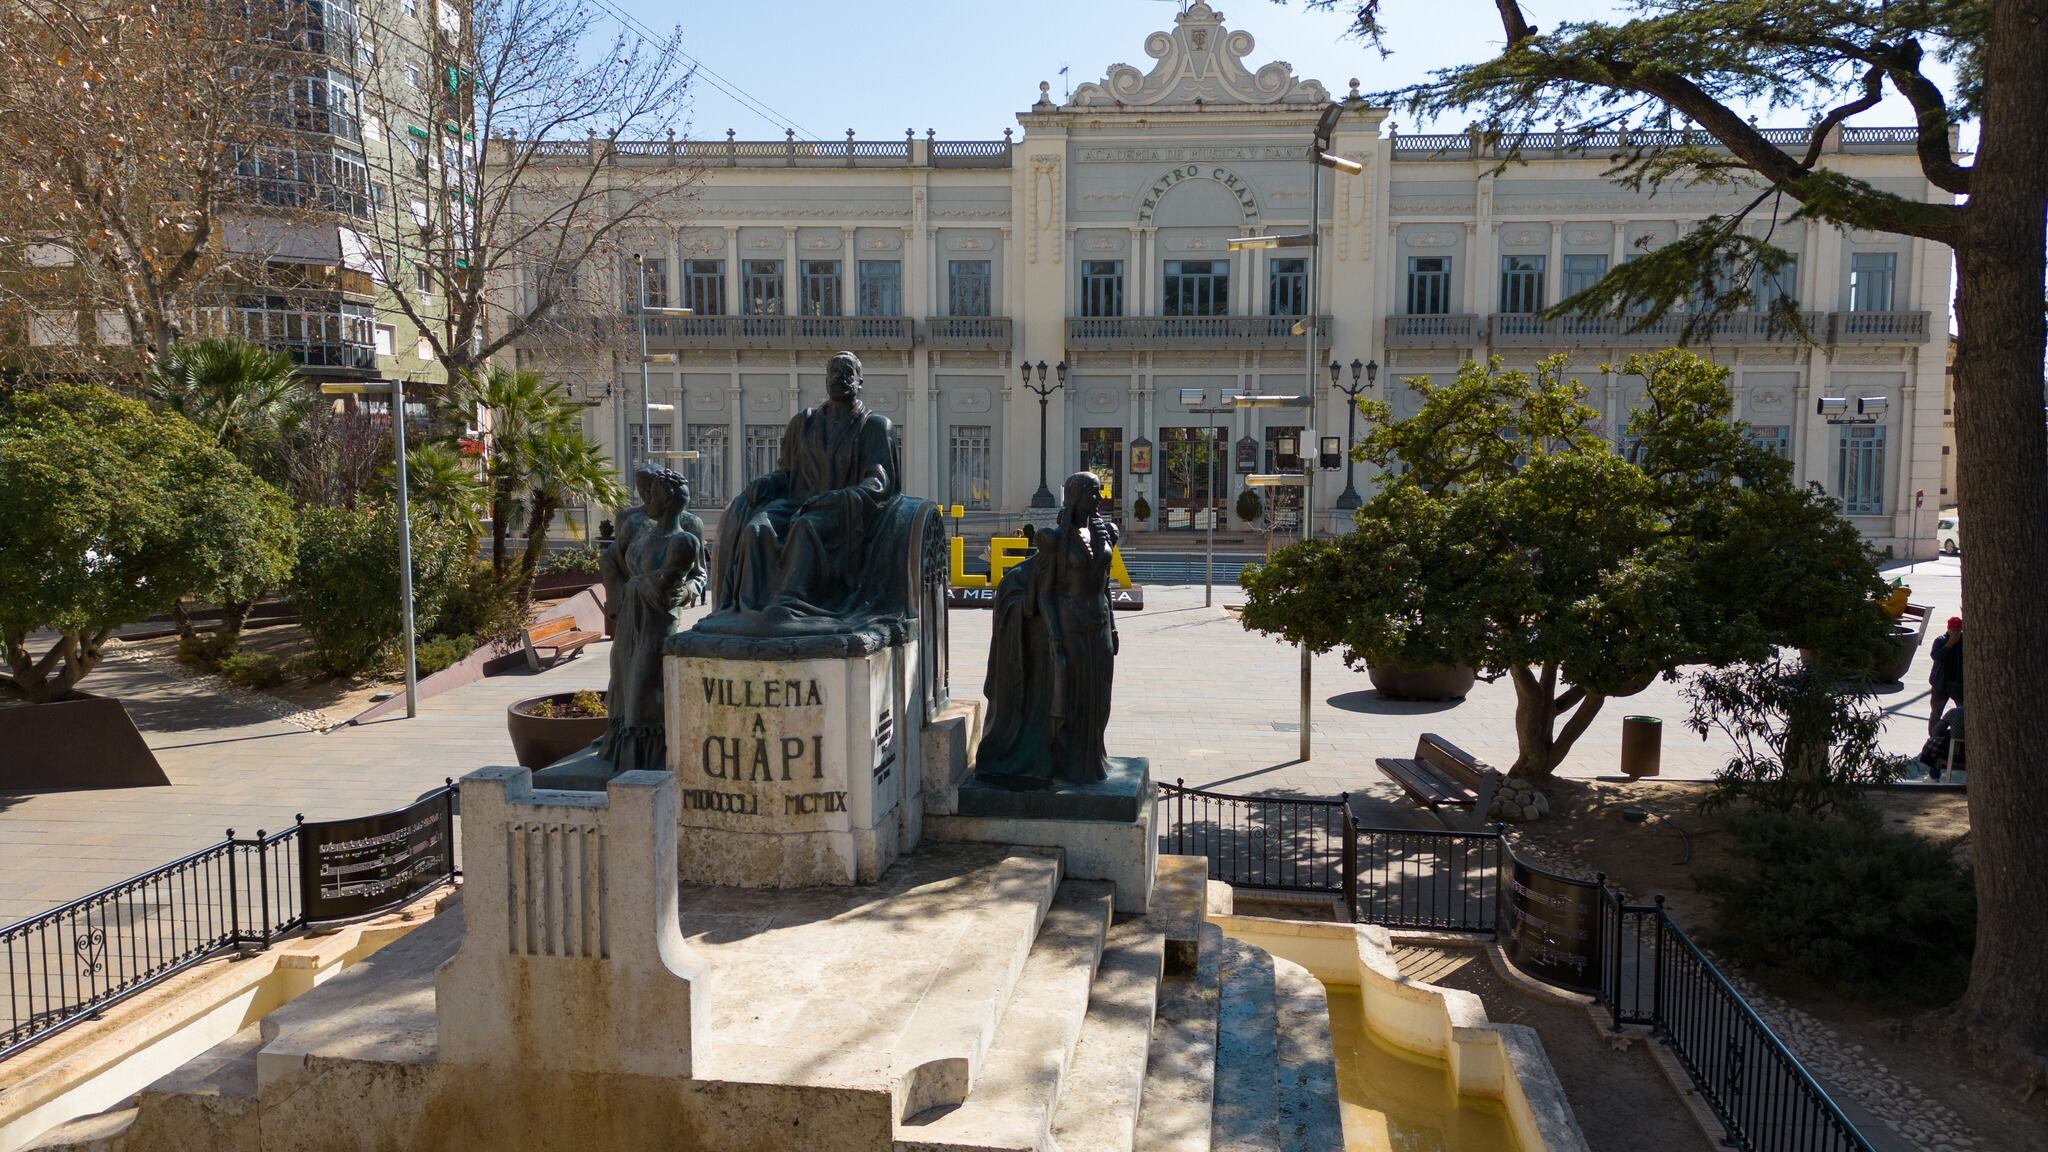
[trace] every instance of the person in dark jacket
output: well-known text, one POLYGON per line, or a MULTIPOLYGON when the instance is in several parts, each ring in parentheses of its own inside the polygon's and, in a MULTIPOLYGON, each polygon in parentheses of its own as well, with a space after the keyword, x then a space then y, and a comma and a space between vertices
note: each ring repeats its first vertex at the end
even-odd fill
POLYGON ((1963 698, 1962 683, 1962 617, 1956 616, 1948 619, 1946 632, 1934 641, 1930 649, 1932 668, 1930 672, 1930 712, 1928 726, 1931 734, 1936 730, 1950 701, 1961 702, 1963 698))

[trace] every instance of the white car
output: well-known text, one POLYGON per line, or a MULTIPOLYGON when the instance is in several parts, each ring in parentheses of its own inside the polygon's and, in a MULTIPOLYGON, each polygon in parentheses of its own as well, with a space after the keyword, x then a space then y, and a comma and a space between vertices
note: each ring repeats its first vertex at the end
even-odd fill
POLYGON ((1945 555, 1960 556, 1961 551, 1959 532, 1959 510, 1950 509, 1940 513, 1937 520, 1936 537, 1938 550, 1945 555))

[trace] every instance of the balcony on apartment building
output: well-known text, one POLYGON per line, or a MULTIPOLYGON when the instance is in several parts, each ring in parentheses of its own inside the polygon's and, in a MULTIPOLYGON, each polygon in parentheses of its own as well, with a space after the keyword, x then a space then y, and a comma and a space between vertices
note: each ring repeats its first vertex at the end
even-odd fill
POLYGON ((377 369, 374 310, 368 302, 348 299, 340 292, 297 291, 288 293, 238 294, 231 306, 216 310, 211 317, 224 333, 283 353, 302 369, 318 375, 374 373, 377 369))
MULTIPOLYGON (((1304 338, 1293 330, 1301 318, 1285 316, 1228 316, 1142 317, 1069 317, 1066 321, 1066 348, 1077 351, 1226 349, 1230 350, 1301 349, 1304 338)), ((1318 330, 1327 336, 1332 324, 1328 315, 1317 318, 1318 330)))
POLYGON ((650 349, 705 350, 762 349, 771 350, 905 350, 913 346, 914 326, 911 318, 896 316, 805 316, 751 315, 729 316, 647 317, 643 319, 650 349))

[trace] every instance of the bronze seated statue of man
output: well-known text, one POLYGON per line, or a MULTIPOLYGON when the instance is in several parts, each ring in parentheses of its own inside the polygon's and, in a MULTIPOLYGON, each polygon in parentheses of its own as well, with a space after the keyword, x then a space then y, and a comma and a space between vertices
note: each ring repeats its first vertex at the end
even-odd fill
POLYGON ((915 616, 925 542, 912 538, 937 532, 943 564, 943 525, 936 520, 936 505, 903 495, 891 421, 862 404, 862 364, 855 354, 840 351, 827 364, 828 401, 794 415, 783 434, 779 469, 756 478, 732 501, 719 522, 712 577, 714 611, 697 624, 695 633, 731 637, 794 638, 890 629, 915 616))

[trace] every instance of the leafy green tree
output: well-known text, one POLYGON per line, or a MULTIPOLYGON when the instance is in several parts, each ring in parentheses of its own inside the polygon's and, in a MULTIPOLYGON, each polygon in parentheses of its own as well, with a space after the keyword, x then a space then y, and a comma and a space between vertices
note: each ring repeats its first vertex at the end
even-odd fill
POLYGON ((169 347, 152 366, 142 382, 143 396, 157 406, 189 420, 241 463, 270 482, 279 483, 285 478, 279 449, 285 435, 302 423, 315 395, 286 355, 242 340, 209 338, 169 347))
POLYGON ((1881 747, 1884 716, 1866 692, 1845 688, 1826 672, 1780 655, 1761 661, 1704 670, 1692 676, 1685 693, 1691 709, 1686 725, 1703 737, 1718 730, 1736 750, 1716 777, 1716 787, 1701 808, 1725 807, 1740 799, 1762 807, 1819 817, 1837 813, 1857 803, 1857 786, 1888 783, 1904 761, 1881 747))
MULTIPOLYGON (((142 394, 156 406, 188 420, 250 470, 268 482, 282 484, 288 475, 283 450, 287 438, 304 423, 313 404, 314 394, 286 355, 242 340, 209 338, 170 347, 152 365, 142 381, 142 394)), ((219 597, 223 617, 216 634, 221 652, 231 651, 257 599, 275 586, 240 583, 219 597)), ((174 620, 182 638, 196 641, 197 633, 183 598, 171 607, 174 620)))
MULTIPOLYGON (((287 592, 311 641, 313 656, 327 672, 350 677, 372 669, 388 657, 403 628, 398 556, 399 524, 394 505, 386 503, 354 509, 315 506, 302 512, 303 541, 287 592)), ((450 599, 461 594, 470 576, 470 543, 457 527, 432 517, 418 517, 412 523, 413 592, 416 631, 423 635, 433 631, 450 599)))
POLYGON ((290 503, 191 424, 93 385, 64 384, 15 394, 0 406, 0 560, 0 644, 8 664, 0 684, 36 703, 61 698, 99 662, 102 645, 118 626, 170 609, 183 595, 228 601, 281 583, 291 571, 294 535, 290 503), (47 628, 59 637, 40 657, 28 649, 28 634, 47 628))
MULTIPOLYGON (((1737 180, 1755 191, 1746 210, 1706 220, 1684 241, 1615 269, 1567 310, 1634 296, 1666 306, 1697 293, 1721 306, 1742 306, 1742 267, 1784 258, 1742 228, 1748 216, 1792 212, 1832 226, 1893 231, 1947 246, 1955 258, 1957 497, 1970 514, 1970 559, 1961 576, 1973 623, 1965 657, 1970 700, 1972 840, 1980 864, 1974 959, 1967 993, 1954 1013, 1966 1054, 1983 1064, 2048 1079, 2048 965, 2042 965, 2035 926, 2048 895, 2048 776, 2037 765, 2048 734, 2048 479, 2048 446, 2039 387, 2048 338, 2043 306, 2044 250, 2048 243, 2048 0, 1637 0, 1621 20, 1533 25, 1518 0, 1496 0, 1503 36, 1492 56, 1446 69, 1408 90, 1383 95, 1426 117, 1476 114, 1479 130, 1498 141, 1530 128, 1637 129, 1684 117, 1697 131, 1634 136, 1617 154, 1619 178, 1644 181, 1737 180), (1877 105, 1889 89, 1911 105, 1918 168, 1953 201, 1921 201, 1839 172, 1827 165, 1826 140, 1846 120, 1877 105), (1809 142, 1780 145, 1742 114, 1742 105, 1817 112, 1809 142), (1974 155, 1959 156, 1954 130, 1974 117, 1980 128, 1974 155), (1952 78, 1929 73, 1936 61, 1953 66, 1952 78)), ((1382 44, 1384 0, 1306 0, 1312 7, 1349 9, 1363 38, 1382 44)))
POLYGON ((1752 444, 1731 416, 1726 370, 1684 351, 1631 356, 1619 370, 1646 379, 1646 402, 1627 426, 1638 447, 1633 461, 1617 455, 1593 428, 1597 417, 1557 356, 1531 374, 1468 362, 1449 385, 1411 380, 1421 399, 1416 416, 1397 421, 1384 401, 1362 404, 1369 426, 1356 451, 1386 471, 1348 536, 1291 546, 1246 575, 1245 625, 1324 651, 1340 647, 1349 663, 1457 664, 1508 677, 1515 688, 1518 753, 1511 775, 1551 775, 1610 697, 1630 695, 1684 665, 1764 659, 1778 645, 1816 646, 1845 659, 1868 660, 1887 627, 1872 598, 1881 585, 1866 547, 1826 495, 1793 483, 1788 462, 1752 444))

